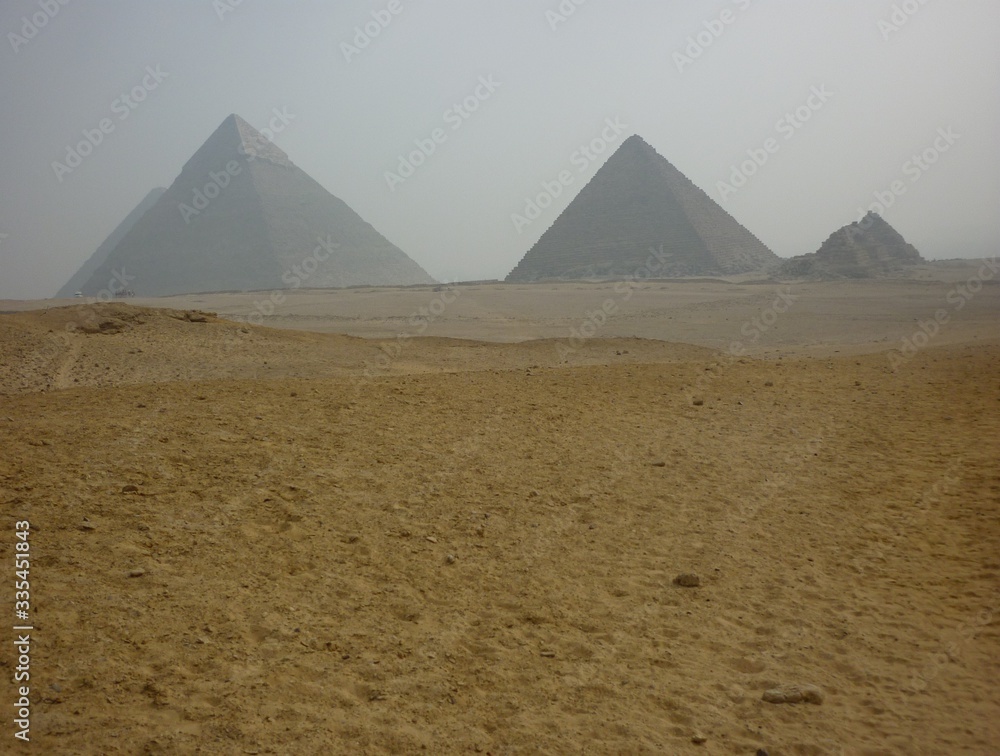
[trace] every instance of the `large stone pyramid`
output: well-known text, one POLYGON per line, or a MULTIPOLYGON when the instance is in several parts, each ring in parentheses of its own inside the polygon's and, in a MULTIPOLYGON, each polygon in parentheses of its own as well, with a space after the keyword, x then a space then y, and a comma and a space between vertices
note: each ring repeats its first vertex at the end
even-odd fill
POLYGON ((632 135, 614 153, 506 278, 510 282, 552 279, 616 278, 643 274, 652 249, 661 250, 664 263, 652 272, 657 277, 734 274, 763 269, 778 263, 778 257, 640 137, 632 135))
MULTIPOLYGON (((57 293, 56 298, 73 297, 76 291, 80 291, 92 277, 95 271, 106 261, 109 255, 140 218, 149 210, 164 193, 166 189, 159 187, 150 191, 145 197, 112 232, 83 265, 57 293)), ((106 281, 101 287, 108 286, 106 281)), ((121 286, 116 283, 115 288, 121 286)))
POLYGON ((237 115, 229 115, 187 163, 169 189, 148 209, 80 288, 85 296, 93 296, 108 286, 108 280, 124 281, 138 296, 161 296, 198 292, 382 285, 390 286, 434 283, 423 269, 380 234, 340 199, 336 198, 289 160, 288 156, 237 115))
POLYGON ((923 259, 915 247, 907 242, 895 229, 876 213, 870 211, 862 220, 843 227, 831 235, 823 244, 817 252, 791 258, 782 263, 779 270, 780 275, 807 278, 868 278, 892 276, 904 273, 907 267, 922 263, 923 259))

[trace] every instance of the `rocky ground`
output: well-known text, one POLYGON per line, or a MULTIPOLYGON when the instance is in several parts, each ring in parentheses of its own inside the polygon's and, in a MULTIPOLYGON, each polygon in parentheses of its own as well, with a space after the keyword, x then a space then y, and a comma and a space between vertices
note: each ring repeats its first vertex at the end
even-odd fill
MULTIPOLYGON (((912 318, 873 325, 863 348, 851 340, 857 311, 837 310, 821 351, 792 337, 742 357, 700 346, 639 339, 593 338, 566 352, 566 340, 505 344, 418 337, 369 341, 345 335, 280 331, 227 321, 194 309, 163 310, 115 305, 43 310, 0 316, 0 494, 4 515, 0 562, 13 564, 15 521, 31 521, 32 747, 51 753, 705 753, 716 754, 995 753, 1000 747, 1000 472, 1000 337, 988 324, 992 299, 982 296, 973 314, 894 370, 884 351, 919 325, 912 318)), ((742 310, 712 315, 739 331, 742 310)), ((17 659, 5 642, 0 660, 10 677, 17 659)))

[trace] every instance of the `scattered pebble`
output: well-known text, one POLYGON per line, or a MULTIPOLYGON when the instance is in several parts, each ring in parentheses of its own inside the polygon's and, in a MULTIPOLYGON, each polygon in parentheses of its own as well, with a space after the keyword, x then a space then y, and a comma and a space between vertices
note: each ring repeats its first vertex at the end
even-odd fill
POLYGON ((136 578, 145 575, 145 570, 141 568, 137 568, 129 571, 127 576, 131 578, 136 578))
POLYGON ((804 702, 819 705, 823 703, 824 693, 820 688, 814 685, 792 685, 765 691, 761 698, 766 702, 777 704, 788 703, 792 704, 804 702))
POLYGON ((667 462, 663 461, 656 461, 658 462, 653 462, 652 465, 654 467, 665 467, 667 462))
POLYGON ((547 658, 555 658, 556 654, 554 650, 544 650, 540 652, 540 656, 547 658))
POLYGON ((85 519, 79 526, 79 530, 90 531, 96 530, 96 525, 88 520, 85 519))
POLYGON ((695 406, 703 406, 704 404, 704 400, 702 399, 694 399, 691 403, 695 406))
POLYGON ((691 737, 691 742, 694 744, 699 745, 703 744, 707 741, 707 737, 701 734, 697 734, 691 737))
POLYGON ((426 539, 428 542, 437 544, 436 543, 438 542, 436 537, 432 536, 427 536, 426 539))
POLYGON ((674 584, 684 587, 696 587, 700 586, 700 579, 698 575, 691 573, 683 573, 676 576, 673 581, 674 584))
POLYGON ((445 559, 446 563, 450 565, 455 563, 456 559, 457 559, 455 555, 451 554, 448 554, 445 559))
POLYGON ((131 484, 127 484, 121 488, 122 493, 137 493, 139 490, 138 486, 131 484))

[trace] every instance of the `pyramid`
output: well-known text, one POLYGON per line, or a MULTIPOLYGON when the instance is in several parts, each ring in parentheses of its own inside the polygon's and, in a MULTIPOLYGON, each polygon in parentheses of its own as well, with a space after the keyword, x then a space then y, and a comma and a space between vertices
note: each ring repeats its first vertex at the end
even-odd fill
POLYGON ((870 211, 862 220, 843 227, 831 235, 816 252, 788 259, 780 265, 779 274, 784 276, 810 278, 871 278, 897 275, 904 272, 906 267, 922 263, 923 259, 915 247, 907 242, 895 229, 876 213, 870 211))
POLYGON ((185 165, 177 179, 139 219, 80 287, 85 296, 96 296, 112 279, 124 280, 138 296, 163 296, 198 292, 340 287, 359 285, 388 286, 435 283, 421 267, 380 234, 340 199, 336 198, 290 161, 287 155, 237 115, 229 115, 185 165))
MULTIPOLYGON (((105 261, 116 246, 147 210, 151 208, 167 189, 159 187, 150 191, 145 197, 112 232, 83 265, 56 294, 57 298, 71 297, 84 286, 94 273, 105 261)), ((107 281, 102 286, 107 286, 107 281)))
POLYGON ((508 283, 549 279, 618 278, 643 272, 652 251, 662 249, 663 264, 656 267, 655 277, 734 274, 762 269, 777 263, 779 259, 766 246, 636 134, 620 146, 507 277, 508 283))

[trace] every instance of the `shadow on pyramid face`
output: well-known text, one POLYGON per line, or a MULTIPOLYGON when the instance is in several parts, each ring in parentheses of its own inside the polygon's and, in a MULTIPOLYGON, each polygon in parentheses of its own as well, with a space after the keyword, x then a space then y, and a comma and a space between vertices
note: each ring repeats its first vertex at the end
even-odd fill
MULTIPOLYGON (((114 270, 128 271, 138 295, 154 297, 207 292, 238 291, 272 292, 292 289, 304 278, 295 272, 296 266, 311 265, 312 258, 319 262, 309 273, 310 288, 425 285, 437 283, 421 267, 338 198, 332 195, 292 162, 287 155, 236 114, 228 116, 184 166, 171 186, 129 224, 123 223, 66 286, 89 297, 100 291, 114 270), (328 238, 336 244, 336 254, 316 256, 314 250, 328 238)), ((283 111, 272 119, 276 127, 291 119, 283 111)))
POLYGON ((615 278, 646 278, 683 275, 731 275, 758 271, 777 265, 779 258, 717 203, 637 135, 626 139, 564 210, 507 277, 507 282, 588 277, 615 278), (651 247, 660 261, 648 264, 651 247))

